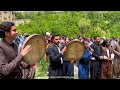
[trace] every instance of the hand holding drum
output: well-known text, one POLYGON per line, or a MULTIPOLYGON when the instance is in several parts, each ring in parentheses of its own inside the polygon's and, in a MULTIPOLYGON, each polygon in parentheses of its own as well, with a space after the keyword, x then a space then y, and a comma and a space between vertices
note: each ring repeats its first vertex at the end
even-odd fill
POLYGON ((66 53, 65 52, 67 48, 66 46, 62 49, 62 53, 66 53))
POLYGON ((21 52, 21 55, 25 56, 31 49, 31 45, 27 45, 21 52))

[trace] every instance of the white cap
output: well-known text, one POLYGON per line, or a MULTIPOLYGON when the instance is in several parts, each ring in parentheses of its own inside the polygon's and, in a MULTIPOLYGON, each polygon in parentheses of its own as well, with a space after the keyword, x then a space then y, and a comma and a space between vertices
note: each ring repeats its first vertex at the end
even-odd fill
POLYGON ((104 39, 106 39, 105 35, 103 38, 104 39))
POLYGON ((50 36, 50 33, 48 32, 46 32, 46 35, 50 36))

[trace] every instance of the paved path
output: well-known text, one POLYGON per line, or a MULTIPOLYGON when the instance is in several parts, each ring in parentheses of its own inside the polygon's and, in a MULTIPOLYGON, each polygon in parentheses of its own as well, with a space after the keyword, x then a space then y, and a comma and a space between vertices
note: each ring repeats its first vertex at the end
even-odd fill
POLYGON ((74 79, 78 79, 78 68, 76 64, 74 64, 74 79))
MULTIPOLYGON (((76 64, 74 64, 74 79, 78 79, 78 68, 76 64)), ((37 76, 33 79, 48 79, 48 76, 37 76)), ((36 69, 36 73, 37 71, 39 69, 36 69)))

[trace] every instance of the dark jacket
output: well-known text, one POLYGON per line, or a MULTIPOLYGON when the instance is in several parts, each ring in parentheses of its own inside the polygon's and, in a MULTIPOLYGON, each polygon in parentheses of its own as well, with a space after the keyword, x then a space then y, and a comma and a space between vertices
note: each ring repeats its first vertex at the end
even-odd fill
POLYGON ((61 52, 60 54, 56 45, 52 45, 54 46, 50 47, 48 51, 50 56, 50 63, 52 67, 59 68, 59 65, 61 68, 61 58, 60 60, 61 56, 63 59, 63 54, 61 52))
POLYGON ((52 46, 52 48, 51 46, 48 50, 50 57, 49 58, 50 62, 49 69, 49 76, 62 76, 63 74, 63 64, 61 64, 61 59, 59 58, 63 57, 63 55, 61 52, 60 54, 57 47, 54 43, 52 46))
POLYGON ((96 60, 100 60, 99 56, 104 56, 103 50, 102 49, 102 45, 94 43, 91 45, 91 48, 95 49, 94 50, 92 54, 94 58, 95 56, 96 60))

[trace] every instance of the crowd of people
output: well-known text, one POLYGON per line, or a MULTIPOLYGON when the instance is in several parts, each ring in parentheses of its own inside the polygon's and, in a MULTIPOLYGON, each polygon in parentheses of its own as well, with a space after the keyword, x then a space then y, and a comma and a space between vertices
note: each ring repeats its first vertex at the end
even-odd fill
POLYGON ((50 59, 49 72, 49 78, 65 78, 63 77, 70 78, 74 78, 74 64, 77 63, 78 71, 78 78, 81 79, 118 79, 120 76, 120 71, 119 67, 120 67, 119 61, 120 55, 120 37, 119 39, 113 38, 109 39, 109 40, 104 37, 100 38, 99 36, 95 36, 92 38, 85 38, 81 36, 78 36, 77 39, 75 39, 65 36, 66 37, 61 37, 58 35, 51 35, 49 39, 48 38, 49 44, 48 51, 50 59), (67 43, 74 40, 77 40, 83 43, 86 47, 87 48, 82 58, 79 60, 75 62, 70 62, 72 61, 65 60, 64 55, 64 51, 65 53, 67 46, 66 48, 67 43), (51 39, 51 43, 50 41, 51 39), (61 63, 62 62, 64 63, 61 63))
MULTIPOLYGON (((69 61, 64 58, 64 54, 67 48, 67 44, 72 41, 76 40, 67 36, 61 37, 57 34, 50 35, 50 32, 49 35, 45 35, 47 48, 46 46, 46 61, 49 62, 48 73, 49 80, 50 79, 74 79, 74 64, 77 64, 78 70, 78 79, 116 79, 120 78, 120 37, 118 40, 114 38, 109 39, 109 40, 105 38, 106 37, 100 38, 99 36, 95 36, 92 38, 86 38, 79 35, 77 36, 77 40, 83 43, 87 49, 86 49, 84 54, 82 58, 80 60, 76 61, 69 61)), ((20 35, 18 38, 18 32, 14 23, 13 22, 9 22, 5 21, 7 22, 2 22, 0 25, 0 38, 2 38, 0 41, 0 79, 34 79, 36 70, 36 65, 29 65, 25 62, 24 61, 23 57, 31 50, 31 45, 27 45, 24 49, 21 49, 22 44, 29 35, 28 34, 20 35)))

